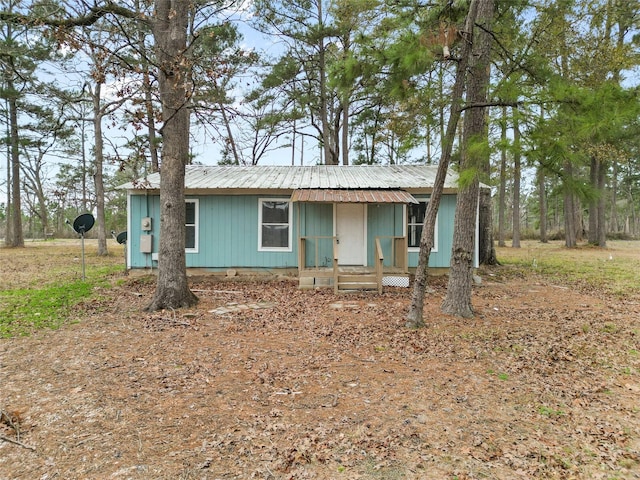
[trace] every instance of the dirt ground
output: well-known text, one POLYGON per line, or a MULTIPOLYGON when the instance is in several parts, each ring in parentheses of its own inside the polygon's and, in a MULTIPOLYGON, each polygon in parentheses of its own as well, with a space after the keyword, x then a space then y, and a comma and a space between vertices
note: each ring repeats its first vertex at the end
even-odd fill
POLYGON ((411 290, 388 288, 384 294, 334 294, 330 290, 300 291, 291 280, 232 282, 200 277, 192 285, 201 302, 189 311, 142 313, 154 290, 148 278, 130 278, 115 287, 98 291, 97 299, 84 303, 67 325, 55 331, 40 331, 29 337, 0 340, 0 408, 12 417, 0 423, 0 479, 640 479, 640 296, 614 296, 507 266, 481 272, 483 281, 474 291, 475 318, 466 320, 443 315, 438 311, 447 286, 443 278, 432 280, 424 315, 429 327, 415 331, 403 328, 411 290))

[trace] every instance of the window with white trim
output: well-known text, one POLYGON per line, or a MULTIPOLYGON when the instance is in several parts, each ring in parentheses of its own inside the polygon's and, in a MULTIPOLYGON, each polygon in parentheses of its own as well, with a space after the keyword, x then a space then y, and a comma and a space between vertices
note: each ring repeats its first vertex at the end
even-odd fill
POLYGON ((289 199, 263 198, 265 199, 259 199, 259 240, 258 249, 261 251, 291 251, 292 239, 292 209, 289 199))
POLYGON ((199 200, 195 199, 187 199, 185 202, 185 252, 192 253, 198 253, 198 230, 199 208, 199 200))
MULTIPOLYGON (((407 228, 408 246, 410 251, 418 251, 420 246, 420 241, 423 229, 424 221, 426 213, 426 208, 429 201, 428 199, 416 199, 420 202, 417 204, 409 204, 407 207, 407 228)), ((436 215, 436 221, 434 231, 434 240, 432 252, 438 252, 438 219, 436 215)))

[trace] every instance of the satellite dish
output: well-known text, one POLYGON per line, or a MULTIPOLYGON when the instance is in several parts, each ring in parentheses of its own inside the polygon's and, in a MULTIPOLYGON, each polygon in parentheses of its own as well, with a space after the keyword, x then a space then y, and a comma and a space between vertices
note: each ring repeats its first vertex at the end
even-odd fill
POLYGON ((72 225, 74 231, 78 233, 81 237, 82 243, 82 276, 83 282, 86 278, 85 273, 84 236, 93 226, 95 222, 93 215, 89 213, 84 213, 86 214, 82 214, 75 219, 72 225))
POLYGON ((123 231, 116 236, 116 241, 120 244, 126 244, 127 240, 127 231, 123 231))
POLYGON ((95 222, 93 215, 89 213, 84 213, 86 214, 82 214, 75 219, 73 223, 73 229, 79 234, 83 236, 87 232, 92 228, 95 222))

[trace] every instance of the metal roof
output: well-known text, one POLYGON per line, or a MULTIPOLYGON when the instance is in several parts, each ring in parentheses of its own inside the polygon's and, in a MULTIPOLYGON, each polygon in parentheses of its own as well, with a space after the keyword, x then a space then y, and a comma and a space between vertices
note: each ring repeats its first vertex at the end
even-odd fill
POLYGON ((388 189, 373 190, 369 189, 298 189, 293 192, 291 199, 292 202, 309 202, 332 203, 401 203, 399 204, 419 203, 412 195, 402 190, 388 189))
MULTIPOLYGON (((325 165, 311 166, 215 166, 187 165, 185 173, 185 190, 233 190, 237 189, 250 190, 340 189, 423 189, 433 187, 438 165, 342 166, 325 165)), ((138 189, 160 189, 160 173, 154 173, 142 179, 122 185, 121 188, 133 190, 138 189)), ((457 189, 457 175, 449 170, 443 187, 450 189, 457 189)))

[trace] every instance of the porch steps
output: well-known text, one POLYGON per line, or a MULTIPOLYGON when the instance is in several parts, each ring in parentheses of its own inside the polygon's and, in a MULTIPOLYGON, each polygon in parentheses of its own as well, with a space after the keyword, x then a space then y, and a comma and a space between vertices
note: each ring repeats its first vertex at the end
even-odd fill
POLYGON ((378 285, 375 274, 339 274, 336 289, 338 291, 369 290, 378 290, 378 285))
POLYGON ((344 293, 348 292, 365 291, 380 292, 384 286, 400 287, 404 287, 408 286, 409 280, 409 274, 402 272, 387 271, 383 275, 381 285, 378 285, 375 272, 370 271, 358 271, 354 268, 347 267, 345 271, 338 272, 337 281, 334 280, 331 268, 324 271, 308 270, 300 273, 299 278, 299 289, 333 288, 336 293, 340 292, 344 293))

